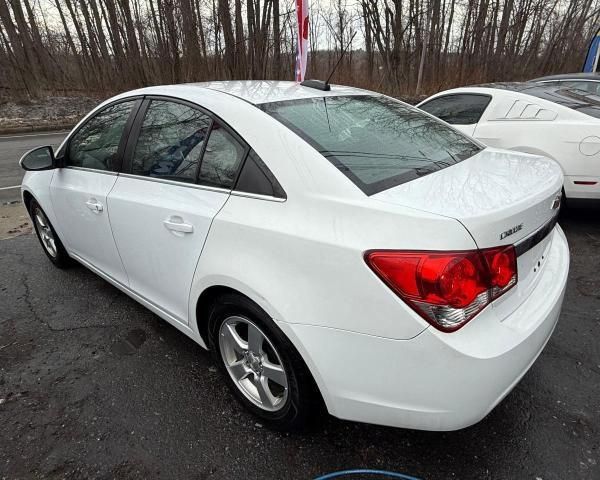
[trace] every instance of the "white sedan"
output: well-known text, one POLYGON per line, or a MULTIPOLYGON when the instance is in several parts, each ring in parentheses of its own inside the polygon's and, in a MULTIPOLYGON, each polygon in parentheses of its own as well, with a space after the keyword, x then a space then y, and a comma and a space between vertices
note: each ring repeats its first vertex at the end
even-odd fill
POLYGON ((43 146, 25 155, 20 163, 27 170, 21 192, 46 255, 59 268, 76 259, 212 352, 232 392, 250 411, 275 428, 300 428, 324 406, 335 417, 393 426, 433 430, 456 430, 481 420, 516 384, 543 350, 560 316, 570 257, 565 236, 556 223, 563 175, 556 163, 540 157, 486 148, 418 109, 373 92, 338 86, 326 91, 289 82, 216 82, 201 84, 151 87, 125 93, 104 102, 76 126, 56 152, 43 146))
POLYGON ((568 205, 600 205, 600 97, 589 92, 558 85, 549 85, 530 83, 499 83, 448 90, 431 96, 417 106, 423 110, 445 121, 456 128, 489 146, 542 155, 556 160, 562 168, 564 175, 564 192, 568 205))

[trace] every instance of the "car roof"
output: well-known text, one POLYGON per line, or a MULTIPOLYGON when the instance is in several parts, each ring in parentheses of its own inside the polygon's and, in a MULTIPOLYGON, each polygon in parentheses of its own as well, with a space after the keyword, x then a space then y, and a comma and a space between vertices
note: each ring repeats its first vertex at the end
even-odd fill
POLYGON ((533 82, 555 80, 589 80, 600 81, 600 74, 591 72, 575 72, 577 73, 558 74, 541 77, 536 78, 528 81, 533 82))
POLYGON ((533 96, 575 110, 591 105, 596 107, 600 106, 599 98, 580 90, 559 85, 547 85, 542 83, 522 82, 501 82, 499 83, 494 83, 478 85, 476 87, 504 90, 510 91, 533 96))
POLYGON ((358 95, 376 95, 376 93, 352 87, 336 85, 331 85, 331 90, 326 91, 304 86, 296 82, 290 81, 255 80, 241 80, 237 81, 216 81, 184 84, 180 87, 193 88, 203 88, 212 90, 227 94, 238 98, 254 105, 283 101, 331 96, 358 95))

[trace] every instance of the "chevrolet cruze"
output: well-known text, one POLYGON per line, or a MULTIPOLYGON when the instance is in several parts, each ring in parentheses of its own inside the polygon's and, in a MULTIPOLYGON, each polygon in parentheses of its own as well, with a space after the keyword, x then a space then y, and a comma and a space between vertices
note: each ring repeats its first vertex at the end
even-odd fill
POLYGON ((561 310, 569 263, 568 245, 557 221, 563 178, 559 165, 546 158, 485 147, 432 116, 382 94, 339 86, 316 88, 290 82, 242 81, 151 87, 121 94, 101 104, 76 126, 55 153, 50 147, 35 148, 20 160, 26 174, 21 192, 46 255, 59 268, 77 260, 212 352, 229 387, 244 406, 274 428, 300 428, 323 407, 338 418, 393 426, 432 430, 455 430, 479 421, 514 387, 539 355, 553 332, 561 310))

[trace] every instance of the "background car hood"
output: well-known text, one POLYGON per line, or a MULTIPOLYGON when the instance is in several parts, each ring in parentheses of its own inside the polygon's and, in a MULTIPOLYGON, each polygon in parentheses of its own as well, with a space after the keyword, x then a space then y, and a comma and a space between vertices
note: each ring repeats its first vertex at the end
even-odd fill
POLYGON ((552 219, 557 212, 555 200, 560 197, 563 180, 562 170, 556 162, 545 157, 487 148, 473 157, 439 171, 379 193, 370 197, 375 200, 397 204, 457 219, 466 227, 480 248, 515 243, 526 237, 552 219))

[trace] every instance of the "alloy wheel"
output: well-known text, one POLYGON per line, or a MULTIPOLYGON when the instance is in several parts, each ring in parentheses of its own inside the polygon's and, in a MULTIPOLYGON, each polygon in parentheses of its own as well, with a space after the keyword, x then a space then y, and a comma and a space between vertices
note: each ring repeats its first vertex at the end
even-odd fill
POLYGON ((249 401, 265 411, 274 412, 283 408, 288 397, 288 378, 280 356, 273 344, 258 326, 249 319, 239 316, 229 316, 221 325, 219 333, 219 348, 222 359, 229 374, 237 387, 249 401))
POLYGON ((44 247, 48 254, 54 258, 56 258, 58 253, 56 243, 52 229, 48 220, 44 213, 38 208, 34 211, 34 221, 36 225, 38 233, 44 247))

